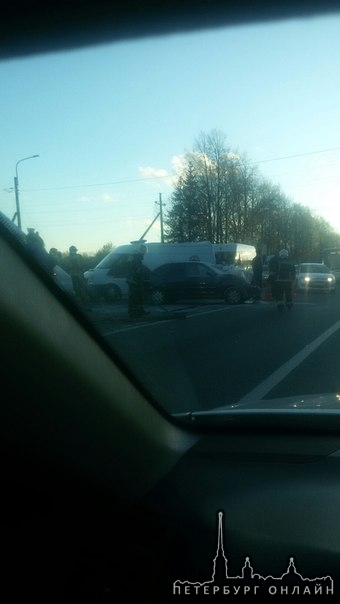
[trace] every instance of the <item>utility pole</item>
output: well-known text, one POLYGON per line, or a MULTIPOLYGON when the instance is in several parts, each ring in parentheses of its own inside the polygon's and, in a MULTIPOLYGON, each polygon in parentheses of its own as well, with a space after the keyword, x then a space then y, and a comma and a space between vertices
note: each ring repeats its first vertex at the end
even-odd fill
POLYGON ((159 201, 154 202, 160 207, 159 215, 160 217, 161 236, 161 242, 164 243, 164 237, 163 218, 163 206, 167 204, 163 204, 162 199, 162 195, 163 194, 159 193, 159 201))
POLYGON ((16 220, 17 218, 17 223, 20 230, 21 230, 21 216, 20 211, 19 196, 18 179, 18 175, 14 176, 14 187, 15 193, 16 207, 16 211, 13 217, 12 221, 16 220))
POLYGON ((12 220, 13 222, 16 218, 17 219, 17 223, 20 230, 21 230, 21 217, 19 199, 19 191, 18 170, 18 165, 22 162, 33 158, 40 157, 38 156, 40 155, 37 154, 27 157, 21 159, 16 162, 16 173, 14 177, 15 201, 16 199, 16 211, 12 220))

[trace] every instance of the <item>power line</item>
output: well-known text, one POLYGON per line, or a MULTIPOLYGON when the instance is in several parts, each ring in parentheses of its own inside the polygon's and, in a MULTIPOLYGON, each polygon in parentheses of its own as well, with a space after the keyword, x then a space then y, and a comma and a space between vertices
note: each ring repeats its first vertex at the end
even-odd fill
POLYGON ((92 187, 104 186, 122 184, 147 181, 154 180, 172 178, 174 177, 168 174, 166 175, 149 177, 133 179, 129 179, 99 183, 86 184, 72 185, 57 187, 44 188, 32 189, 21 189, 24 191, 28 192, 47 191, 60 190, 81 188, 92 187))
POLYGON ((272 158, 261 160, 250 162, 253 163, 264 163, 274 161, 278 161, 288 159, 301 157, 305 156, 312 155, 329 152, 333 151, 340 150, 340 147, 334 147, 336 148, 332 148, 315 151, 308 152, 297 154, 292 155, 273 158, 272 158))
MULTIPOLYGON (((51 191, 82 188, 105 186, 133 183, 164 179, 174 178, 175 175, 166 174, 166 175, 132 179, 126 179, 106 182, 63 186, 59 187, 53 187, 29 189, 22 189, 22 191, 28 192, 51 191)), ((335 148, 330 148, 296 154, 286 156, 282 156, 248 162, 252 164, 258 164, 279 161, 324 153, 336 151, 340 151, 340 147, 333 147, 335 148)))

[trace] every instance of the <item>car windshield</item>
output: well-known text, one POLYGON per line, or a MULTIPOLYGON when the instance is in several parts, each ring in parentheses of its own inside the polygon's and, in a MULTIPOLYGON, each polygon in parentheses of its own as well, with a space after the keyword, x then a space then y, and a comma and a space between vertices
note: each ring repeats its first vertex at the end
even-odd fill
POLYGON ((340 339, 338 279, 317 291, 299 291, 297 275, 301 272, 325 272, 340 252, 339 176, 340 166, 339 121, 340 103, 340 13, 234 25, 124 40, 1 60, 0 67, 1 84, 1 224, 13 232, 26 257, 44 269, 61 303, 73 305, 83 324, 94 328, 101 342, 157 407, 177 421, 200 416, 203 422, 218 411, 216 418, 251 409, 293 409, 318 406, 340 409, 337 346, 340 339), (189 263, 191 270, 176 270, 176 283, 169 287, 154 278, 160 265, 189 263))
POLYGON ((329 273, 329 269, 325 266, 322 264, 302 264, 300 268, 300 272, 307 273, 329 273))

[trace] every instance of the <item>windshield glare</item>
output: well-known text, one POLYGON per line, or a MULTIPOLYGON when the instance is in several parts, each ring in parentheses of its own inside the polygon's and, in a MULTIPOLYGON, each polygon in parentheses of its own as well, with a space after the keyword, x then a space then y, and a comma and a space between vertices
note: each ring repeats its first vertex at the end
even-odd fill
POLYGON ((47 273, 57 291, 62 290, 98 333, 155 404, 170 415, 218 411, 231 414, 239 409, 338 408, 340 397, 338 364, 340 291, 339 130, 340 85, 338 60, 340 53, 340 13, 322 17, 300 18, 145 38, 1 61, 1 77, 2 151, 1 224, 12 231, 25 250, 47 273), (324 273, 333 272, 335 279, 299 279, 299 273, 324 273), (164 265, 176 265, 176 270, 163 270, 164 265))
POLYGON ((329 273, 329 269, 325 266, 321 264, 314 265, 312 264, 310 265, 302 265, 300 268, 300 272, 309 273, 329 273))

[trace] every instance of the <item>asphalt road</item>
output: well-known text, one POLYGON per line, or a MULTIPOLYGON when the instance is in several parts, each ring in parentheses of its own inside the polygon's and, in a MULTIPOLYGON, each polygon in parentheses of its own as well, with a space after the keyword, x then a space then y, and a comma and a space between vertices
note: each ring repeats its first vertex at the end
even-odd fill
POLYGON ((256 401, 295 395, 301 395, 340 391, 340 290, 334 294, 296 294, 293 309, 279 313, 273 303, 264 301, 233 306, 215 302, 169 305, 165 307, 146 307, 151 313, 142 320, 128 320, 126 304, 93 307, 90 313, 99 330, 128 369, 134 373, 142 388, 169 412, 197 411, 230 406, 240 402, 249 405, 256 401))

